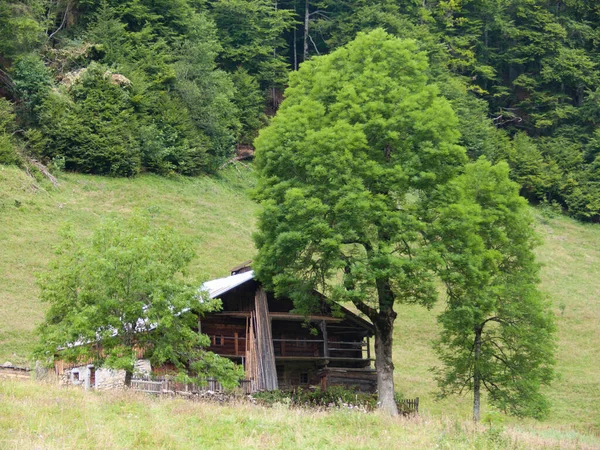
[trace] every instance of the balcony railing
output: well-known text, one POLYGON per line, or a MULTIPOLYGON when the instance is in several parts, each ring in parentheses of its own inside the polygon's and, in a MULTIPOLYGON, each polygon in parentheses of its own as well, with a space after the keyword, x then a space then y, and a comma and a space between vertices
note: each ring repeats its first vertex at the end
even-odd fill
MULTIPOLYGON (((321 339, 289 338, 274 338, 273 341, 274 352, 276 357, 298 357, 331 358, 358 359, 370 359, 370 347, 368 341, 346 341, 328 340, 325 346, 325 340, 321 339)), ((213 335, 211 338, 211 343, 210 350, 222 355, 244 357, 246 349, 246 338, 241 336, 213 335)))

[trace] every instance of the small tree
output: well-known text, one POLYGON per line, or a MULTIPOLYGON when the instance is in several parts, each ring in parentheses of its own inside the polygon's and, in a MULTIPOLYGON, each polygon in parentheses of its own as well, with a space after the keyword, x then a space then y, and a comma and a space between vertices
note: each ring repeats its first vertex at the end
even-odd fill
POLYGON ((447 309, 438 317, 443 329, 437 348, 444 367, 437 373, 442 396, 469 391, 474 392, 473 417, 476 422, 480 417, 480 398, 482 389, 488 392, 490 402, 505 411, 516 415, 542 417, 547 411, 547 401, 540 392, 541 385, 549 384, 553 377, 554 351, 553 316, 537 287, 539 269, 532 251, 537 242, 525 201, 518 194, 518 185, 508 180, 508 166, 503 163, 494 167, 484 159, 467 166, 465 173, 455 181, 455 185, 463 200, 446 208, 442 213, 439 224, 437 247, 443 260, 441 275, 447 287, 448 299, 447 309))
POLYGON ((36 352, 38 357, 53 358, 59 348, 60 357, 72 361, 92 360, 96 365, 126 370, 126 382, 130 380, 137 352, 142 351, 156 366, 170 361, 182 372, 191 368, 197 370, 199 376, 218 375, 220 380, 230 385, 238 381, 241 374, 230 360, 202 352, 202 347, 209 345, 208 337, 197 332, 197 316, 220 308, 219 302, 206 298, 198 289, 199 284, 184 282, 185 269, 193 255, 190 244, 169 229, 156 227, 147 217, 136 216, 126 223, 110 221, 96 230, 89 245, 83 244, 70 232, 66 232, 57 253, 57 257, 40 280, 41 300, 50 304, 45 320, 39 328, 41 342, 36 352))
POLYGON ((307 61, 291 76, 285 99, 270 126, 263 130, 255 143, 259 181, 256 193, 263 206, 256 241, 259 251, 255 264, 259 278, 278 293, 290 296, 298 309, 308 312, 314 304, 313 288, 335 300, 351 302, 371 320, 376 330, 375 349, 379 399, 382 408, 395 415, 392 350, 396 303, 417 303, 430 306, 437 298, 433 274, 434 265, 425 238, 436 217, 436 209, 448 201, 445 195, 448 182, 457 175, 465 159, 465 150, 457 144, 457 121, 448 102, 439 96, 437 88, 428 83, 426 57, 413 41, 396 39, 379 29, 367 34, 359 34, 356 40, 328 55, 307 61))

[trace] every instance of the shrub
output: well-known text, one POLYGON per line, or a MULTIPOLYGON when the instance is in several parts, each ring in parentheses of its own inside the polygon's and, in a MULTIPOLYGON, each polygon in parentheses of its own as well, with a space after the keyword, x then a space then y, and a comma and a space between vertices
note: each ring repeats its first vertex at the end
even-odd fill
POLYGON ((281 391, 259 392, 253 395, 263 404, 271 406, 278 403, 289 404, 290 406, 316 408, 329 407, 358 407, 373 411, 377 406, 377 398, 375 394, 360 392, 342 387, 336 386, 332 386, 325 390, 317 389, 314 390, 299 388, 289 391, 281 391))
POLYGON ((7 100, 3 98, 0 98, 0 164, 16 164, 18 161, 18 157, 15 148, 15 144, 10 133, 14 127, 14 122, 15 116, 13 110, 13 105, 7 100))
POLYGON ((130 176, 139 173, 141 163, 140 150, 135 137, 137 126, 132 104, 127 88, 114 83, 106 75, 106 68, 97 64, 92 64, 81 78, 72 87, 70 91, 54 91, 43 101, 40 112, 41 131, 46 139, 42 156, 51 159, 62 155, 65 159, 65 169, 89 173, 122 176, 130 176))

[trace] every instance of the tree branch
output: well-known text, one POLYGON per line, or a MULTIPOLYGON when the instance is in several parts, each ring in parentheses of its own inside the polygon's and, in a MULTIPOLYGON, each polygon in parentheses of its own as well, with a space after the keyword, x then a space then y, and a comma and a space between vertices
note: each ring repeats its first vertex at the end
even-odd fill
POLYGON ((309 33, 308 37, 311 42, 312 43, 315 50, 318 56, 319 54, 320 56, 320 52, 319 52, 315 42, 314 41, 311 35, 309 33))
POLYGON ((64 14, 63 19, 59 27, 53 32, 49 35, 47 39, 48 41, 51 40, 53 36, 61 30, 64 26, 65 25, 68 13, 69 12, 70 2, 67 2, 64 14))
POLYGON ((357 300, 353 299, 352 302, 356 307, 359 311, 363 313, 372 320, 374 320, 378 315, 378 311, 374 308, 359 300, 357 300))

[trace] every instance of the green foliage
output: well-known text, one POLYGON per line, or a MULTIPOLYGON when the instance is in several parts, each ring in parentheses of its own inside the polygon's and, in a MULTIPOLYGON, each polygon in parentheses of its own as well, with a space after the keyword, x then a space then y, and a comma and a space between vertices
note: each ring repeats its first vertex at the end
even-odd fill
POLYGON ((15 143, 12 137, 12 132, 15 126, 14 119, 15 121, 15 116, 12 103, 0 97, 0 164, 16 164, 19 160, 15 150, 15 143))
POLYGON ((217 40, 214 24, 204 15, 196 15, 195 20, 191 22, 188 34, 178 49, 176 61, 174 65, 176 79, 175 86, 181 102, 189 112, 190 117, 196 127, 208 137, 210 145, 208 151, 211 156, 209 169, 214 170, 225 160, 231 156, 236 134, 239 127, 239 113, 233 101, 235 93, 235 88, 229 76, 221 70, 217 70, 215 66, 216 53, 222 48, 217 40))
MULTIPOLYGON (((504 411, 520 416, 542 417, 548 413, 548 403, 539 388, 552 382, 555 345, 553 316, 547 303, 537 288, 539 268, 535 261, 533 249, 537 242, 524 201, 519 197, 516 185, 508 179, 508 168, 506 164, 492 165, 483 159, 467 166, 464 175, 456 179, 456 186, 462 196, 462 201, 446 208, 439 223, 441 240, 438 244, 441 260, 441 277, 447 288, 448 306, 439 318, 443 331, 437 347, 444 367, 439 373, 438 381, 444 396, 470 390, 478 397, 480 388, 488 391, 490 403, 504 411)), ((479 411, 474 415, 478 419, 479 411)))
POLYGON ((203 352, 200 347, 208 345, 208 337, 196 332, 198 315, 217 310, 221 306, 218 302, 203 297, 198 291, 198 283, 191 283, 184 279, 186 269, 193 256, 189 243, 169 229, 156 227, 146 216, 135 216, 126 223, 108 222, 96 230, 89 243, 80 242, 67 230, 57 250, 57 256, 40 280, 41 300, 50 304, 45 321, 39 328, 41 342, 35 354, 43 359, 52 358, 58 353, 61 358, 71 361, 92 359, 97 366, 104 366, 132 371, 138 349, 156 365, 172 362, 181 372, 191 367, 199 373, 216 376, 226 384, 230 384, 232 378, 239 379, 239 372, 230 361, 221 361, 217 356, 203 352))
POLYGON ((258 80, 242 68, 238 68, 232 75, 232 80, 235 86, 236 94, 233 100, 237 107, 240 120, 240 129, 238 135, 237 142, 243 144, 251 144, 258 134, 258 131, 267 123, 267 118, 264 112, 264 100, 260 90, 258 80))
POLYGON ((43 60, 36 54, 31 53, 20 56, 14 64, 13 71, 14 86, 23 104, 23 109, 24 119, 32 123, 36 122, 35 112, 37 107, 39 107, 48 95, 53 84, 50 72, 44 64, 43 60))
POLYGON ((13 59, 34 50, 44 40, 44 25, 43 21, 44 13, 44 1, 29 1, 25 2, 6 0, 0 0, 0 54, 5 58, 13 59))
POLYGON ((332 386, 325 390, 296 388, 290 391, 272 391, 258 392, 252 395, 262 404, 271 406, 279 404, 285 404, 296 407, 322 408, 329 407, 360 407, 369 410, 375 409, 377 405, 377 396, 369 393, 359 392, 339 386, 332 386))
POLYGON ((281 34, 291 29, 294 19, 293 11, 278 8, 276 4, 268 0, 210 0, 210 14, 217 26, 219 39, 223 47, 221 58, 223 66, 231 72, 241 66, 256 78, 262 88, 279 87, 285 84, 287 76, 287 66, 284 56, 286 43, 281 34))
MULTIPOLYGON (((239 109, 233 102, 235 88, 228 74, 218 69, 215 61, 221 49, 214 24, 195 1, 181 0, 176 2, 116 1, 82 1, 75 5, 39 0, 36 4, 51 17, 56 13, 58 25, 38 21, 41 28, 53 29, 54 40, 34 53, 16 55, 7 83, 15 92, 21 122, 34 127, 37 133, 26 133, 36 138, 27 143, 31 154, 49 161, 56 157, 64 157, 66 169, 92 173, 131 176, 145 170, 166 174, 177 173, 192 175, 213 171, 231 156, 240 125, 239 109), (53 90, 53 77, 61 83, 53 90)), ((248 126, 260 126, 251 117, 248 126)), ((249 98, 249 106, 253 109, 255 100, 249 98)))
MULTIPOLYGON (((414 41, 396 39, 379 29, 367 34, 360 34, 356 40, 328 55, 305 62, 291 78, 284 102, 270 125, 261 132, 255 143, 259 180, 255 195, 263 206, 255 239, 259 250, 254 266, 260 280, 279 294, 291 297, 299 311, 308 312, 315 307, 314 289, 335 300, 351 302, 373 322, 380 337, 376 344, 378 370, 391 372, 391 336, 395 302, 416 303, 431 306, 437 297, 425 233, 432 224, 436 208, 448 201, 444 197, 445 186, 458 172, 465 159, 464 149, 458 145, 457 121, 448 101, 439 96, 437 88, 427 82, 427 57, 418 51, 414 41)), ((393 385, 378 386, 381 398, 392 412, 396 409, 393 403, 393 385)))
MULTIPOLYGON (((100 150, 98 158, 108 158, 100 173, 131 174, 146 170, 163 174, 179 173, 190 175, 214 171, 233 155, 234 144, 250 145, 265 122, 264 114, 267 103, 276 109, 291 66, 306 58, 330 52, 354 39, 357 33, 381 28, 398 37, 416 39, 418 49, 427 53, 429 61, 428 75, 451 102, 459 121, 460 141, 473 161, 483 155, 493 162, 504 160, 511 166, 513 179, 523 183, 521 193, 534 202, 557 201, 568 214, 586 221, 600 221, 600 205, 594 155, 589 154, 600 119, 598 84, 600 79, 599 12, 595 2, 523 0, 446 1, 347 0, 343 2, 283 0, 178 0, 173 2, 142 0, 84 0, 73 2, 42 0, 1 0, 0 9, 0 94, 14 101, 21 127, 38 127, 38 109, 57 80, 64 82, 75 72, 97 62, 131 80, 132 121, 136 133, 113 155, 100 150), (115 158, 125 159, 119 168, 115 158)), ((26 145, 34 156, 41 156, 39 139, 26 145)), ((60 121, 67 112, 55 111, 60 121)))
POLYGON ((262 280, 298 299, 308 286, 357 302, 376 302, 370 292, 374 278, 380 276, 398 280, 398 299, 429 302, 434 290, 428 288, 426 270, 418 248, 397 248, 396 243, 420 240, 415 232, 421 227, 416 212, 432 204, 438 187, 453 176, 464 157, 463 149, 453 143, 459 138, 455 128, 456 122, 449 104, 437 95, 436 87, 428 85, 423 73, 427 66, 425 55, 416 53, 414 42, 394 39, 380 30, 360 37, 348 46, 303 65, 291 79, 285 100, 275 118, 256 140, 257 164, 260 174, 257 197, 264 205, 256 240, 259 250, 256 266, 262 280), (351 264, 344 283, 333 289, 325 282, 337 271, 346 267, 351 264), (418 288, 411 283, 407 273, 423 275, 418 288), (398 200, 407 205, 404 211, 397 210, 398 200), (351 292, 344 292, 349 283, 355 285, 351 292), (292 285, 305 285, 304 289, 291 289, 292 285), (424 193, 417 197, 416 188, 424 193))
POLYGON ((112 80, 110 71, 104 66, 92 64, 73 85, 70 90, 57 90, 48 95, 39 109, 40 128, 44 137, 43 147, 39 150, 45 158, 65 157, 65 169, 90 173, 126 176, 134 175, 140 171, 140 151, 135 140, 136 124, 130 93, 127 86, 118 84, 112 80))

